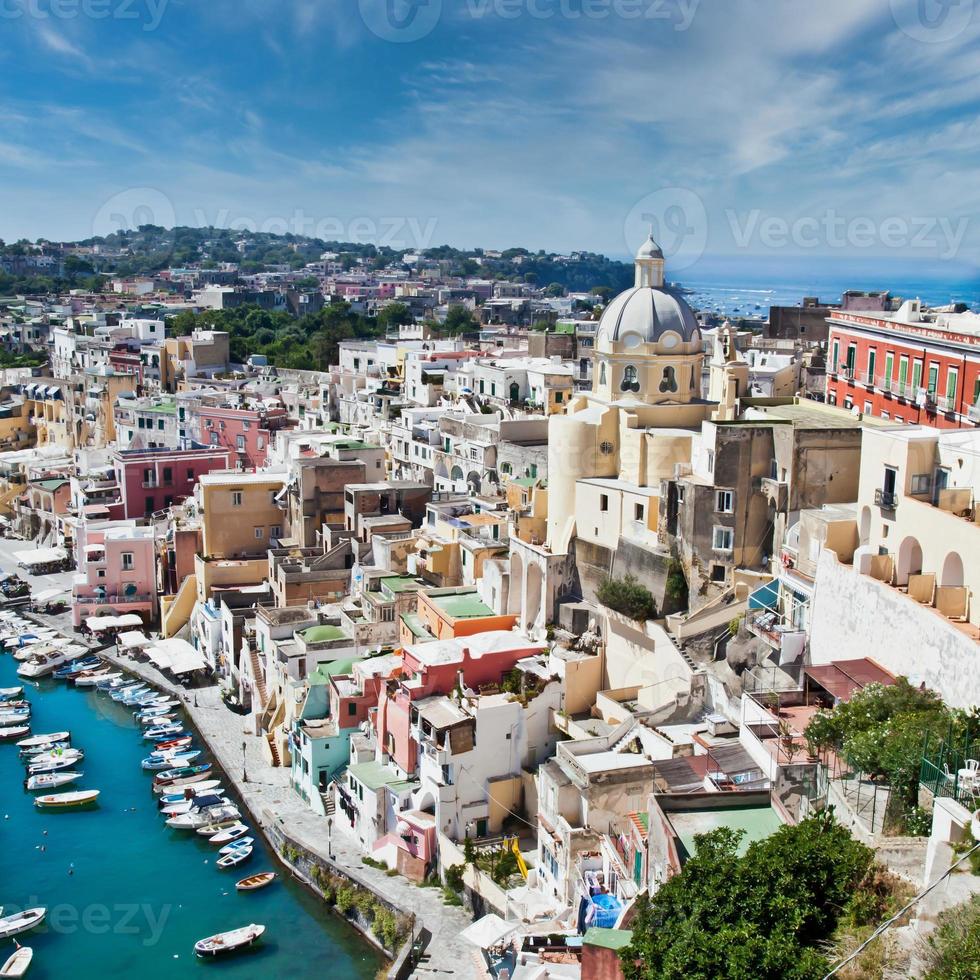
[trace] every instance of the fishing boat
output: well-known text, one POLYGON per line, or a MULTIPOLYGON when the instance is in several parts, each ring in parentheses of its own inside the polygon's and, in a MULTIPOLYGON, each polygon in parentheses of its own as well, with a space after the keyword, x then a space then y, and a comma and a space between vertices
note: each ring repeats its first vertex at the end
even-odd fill
POLYGON ((223 792, 220 779, 210 779, 185 787, 181 790, 161 795, 158 801, 160 806, 181 801, 186 799, 211 793, 218 793, 223 792))
POLYGON ((17 712, 11 712, 7 714, 0 714, 0 727, 20 727, 30 720, 31 715, 30 711, 19 711, 17 712))
POLYGON ((226 856, 235 853, 244 848, 253 848, 255 841, 253 837, 243 837, 221 848, 218 852, 220 856, 226 856))
POLYGON ((192 735, 186 735, 169 741, 159 742, 151 753, 152 756, 164 755, 168 752, 181 750, 190 746, 193 740, 192 735))
POLYGON ((142 770, 153 771, 171 768, 177 765, 189 764, 201 755, 201 750, 191 750, 178 752, 169 752, 159 756, 150 756, 143 759, 141 763, 142 770))
POLYGON ((0 703, 0 713, 7 713, 31 709, 31 702, 23 699, 17 700, 10 700, 0 703))
POLYGON ((53 672, 53 676, 57 679, 66 679, 72 675, 78 673, 92 669, 101 665, 102 661, 96 657, 86 657, 67 664, 57 669, 53 672))
POLYGON ((209 807, 233 803, 230 799, 217 794, 209 794, 190 798, 177 802, 165 804, 162 809, 163 816, 169 817, 204 809, 209 807))
POLYGON ((6 961, 0 969, 0 978, 19 978, 25 975, 33 959, 33 950, 29 947, 20 946, 15 951, 6 961))
POLYGON ((34 775, 25 780, 25 787, 28 791, 49 790, 58 788, 76 781, 82 778, 84 774, 79 772, 66 771, 60 772, 34 775))
POLYGON ((135 717, 139 720, 148 720, 173 714, 171 708, 176 704, 169 704, 167 705, 160 705, 142 709, 135 717))
POLYGON ((237 826, 240 822, 240 817, 237 817, 213 822, 202 827, 195 828, 195 833, 201 836, 211 838, 220 833, 232 827, 237 826))
POLYGON ((24 688, 21 686, 16 686, 14 687, 0 688, 0 701, 5 701, 18 698, 23 695, 24 688))
POLYGON ((27 772, 28 777, 59 772, 69 769, 81 761, 81 757, 70 757, 59 761, 39 763, 34 762, 28 767, 27 772))
POLYGON ((17 742, 17 747, 21 749, 27 749, 41 745, 66 741, 70 742, 71 734, 69 730, 51 733, 35 735, 17 742))
POLYGON ((36 927, 42 922, 48 910, 44 907, 36 907, 6 916, 0 918, 0 940, 11 938, 36 927))
POLYGON ((242 879, 236 883, 236 890, 241 891, 254 891, 266 887, 275 881, 278 876, 273 872, 265 872, 252 875, 242 879))
POLYGON ((34 802, 36 807, 43 809, 63 809, 78 808, 93 804, 99 798, 100 790, 82 790, 37 797, 34 802))
POLYGON ((80 672, 72 675, 67 679, 69 684, 77 688, 94 687, 98 680, 112 673, 108 666, 104 665, 100 667, 90 670, 80 672))
POLYGON ((161 725, 152 727, 143 732, 143 736, 144 740, 151 741, 162 741, 171 740, 184 734, 184 728, 181 724, 171 723, 173 724, 161 725))
MULTIPOLYGON (((249 832, 249 828, 243 823, 238 821, 222 829, 215 829, 214 834, 209 835, 209 843, 215 845, 225 845, 242 837, 249 832)), ((207 830, 212 828, 203 828, 197 832, 202 834, 207 830)))
POLYGON ((62 742, 49 742, 33 747, 20 749, 19 754, 22 759, 28 760, 32 757, 42 755, 60 750, 71 748, 70 743, 66 741, 62 742))
POLYGON ((204 785, 208 782, 211 781, 208 774, 196 774, 186 778, 178 778, 172 782, 161 784, 154 783, 152 788, 154 793, 161 794, 168 794, 175 793, 189 789, 196 789, 200 785, 204 785))
POLYGON ((154 777, 154 786, 168 786, 178 783, 182 785, 207 779, 212 767, 210 762, 195 766, 176 768, 159 772, 154 777))
POLYGON ((219 859, 216 863, 217 868, 221 870, 226 870, 241 865, 251 858, 254 851, 253 845, 235 849, 230 853, 219 859))
POLYGON ((30 733, 30 725, 20 725, 22 726, 6 727, 0 728, 0 741, 11 741, 21 737, 30 733))
POLYGON ((117 702, 122 702, 136 694, 137 692, 149 690, 147 686, 143 684, 133 684, 135 685, 126 686, 110 692, 111 699, 117 702))
POLYGON ((80 748, 64 748, 54 749, 35 755, 29 757, 24 760, 24 764, 28 766, 44 765, 50 762, 58 762, 66 759, 79 760, 84 757, 84 752, 80 748))
POLYGON ((179 815, 169 818, 166 822, 169 827, 176 829, 193 830, 214 822, 240 817, 240 812, 234 804, 227 804, 208 808, 179 815))
POLYGON ((210 936, 195 943, 194 949, 196 954, 202 957, 224 955, 252 945, 264 934, 266 926, 257 924, 251 924, 245 927, 210 936))

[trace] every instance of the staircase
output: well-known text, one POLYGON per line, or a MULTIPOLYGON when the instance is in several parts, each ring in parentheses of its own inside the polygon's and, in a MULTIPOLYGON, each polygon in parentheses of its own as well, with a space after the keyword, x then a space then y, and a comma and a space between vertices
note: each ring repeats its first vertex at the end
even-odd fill
POLYGON ((258 695, 259 703, 256 707, 260 710, 267 704, 267 693, 260 661, 256 650, 250 646, 248 651, 253 685, 253 691, 258 695))
POLYGON ((273 766, 278 767, 282 765, 278 750, 275 743, 274 735, 270 734, 266 736, 269 752, 271 756, 273 766))

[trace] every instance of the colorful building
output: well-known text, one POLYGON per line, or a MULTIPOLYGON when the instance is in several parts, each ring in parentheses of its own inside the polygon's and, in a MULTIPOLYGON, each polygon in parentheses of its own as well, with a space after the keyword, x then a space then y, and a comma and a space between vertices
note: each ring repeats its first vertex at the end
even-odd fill
POLYGON ((165 509, 194 495, 196 483, 210 471, 227 469, 230 462, 228 451, 221 449, 190 449, 184 450, 161 447, 117 451, 113 458, 123 503, 123 512, 126 519, 146 516, 165 509))

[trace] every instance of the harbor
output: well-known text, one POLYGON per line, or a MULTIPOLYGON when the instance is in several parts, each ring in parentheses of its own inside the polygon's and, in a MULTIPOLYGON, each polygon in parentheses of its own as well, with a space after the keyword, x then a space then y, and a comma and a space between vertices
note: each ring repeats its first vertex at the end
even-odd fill
MULTIPOLYGON (((230 839, 225 853, 191 828, 168 827, 152 785, 164 761, 169 766, 185 762, 213 768, 201 772, 248 826, 249 813, 232 784, 191 730, 175 734, 173 746, 144 739, 133 702, 127 705, 92 686, 71 686, 62 680, 18 677, 19 662, 10 654, 0 656, 0 688, 11 692, 8 703, 30 706, 0 710, 10 713, 28 711, 32 733, 70 734, 70 747, 51 749, 51 772, 58 773, 58 753, 63 753, 78 779, 37 793, 24 788, 26 769, 19 747, 11 741, 0 742, 0 783, 4 788, 0 815, 0 903, 3 917, 41 906, 47 913, 38 927, 17 937, 17 942, 32 949, 31 977, 124 975, 138 972, 144 978, 184 976, 215 969, 234 977, 309 977, 327 975, 345 980, 374 977, 386 962, 382 954, 333 913, 277 859, 260 830, 250 826, 239 851, 230 839), (232 930, 244 930, 241 950, 211 961, 214 945, 195 948, 195 944, 223 934, 229 946, 237 940, 232 930), (271 872, 277 876, 240 891, 235 883, 271 872), (230 856, 230 868, 219 870, 217 861, 230 856), (35 805, 50 795, 51 806, 35 805)), ((12 938, 0 943, 0 964, 16 951, 12 938)), ((134 697, 155 698, 157 692, 134 690, 134 697)), ((175 813, 170 822, 195 823, 175 813)))

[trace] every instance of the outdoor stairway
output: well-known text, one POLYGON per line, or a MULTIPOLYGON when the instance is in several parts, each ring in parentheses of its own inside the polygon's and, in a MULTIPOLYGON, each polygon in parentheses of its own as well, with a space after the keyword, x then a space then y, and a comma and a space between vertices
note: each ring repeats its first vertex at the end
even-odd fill
POLYGON ((267 702, 267 693, 257 651, 250 646, 249 649, 249 657, 251 668, 254 689, 259 696, 260 703, 258 707, 263 708, 267 702))
POLYGON ((851 813, 866 829, 869 833, 877 835, 883 833, 891 792, 886 785, 876 784, 866 779, 858 779, 854 777, 844 777, 834 781, 835 786, 842 797, 851 813))
POLYGON ((271 734, 267 736, 267 743, 272 760, 272 764, 275 768, 282 765, 278 750, 276 746, 274 737, 271 734))

